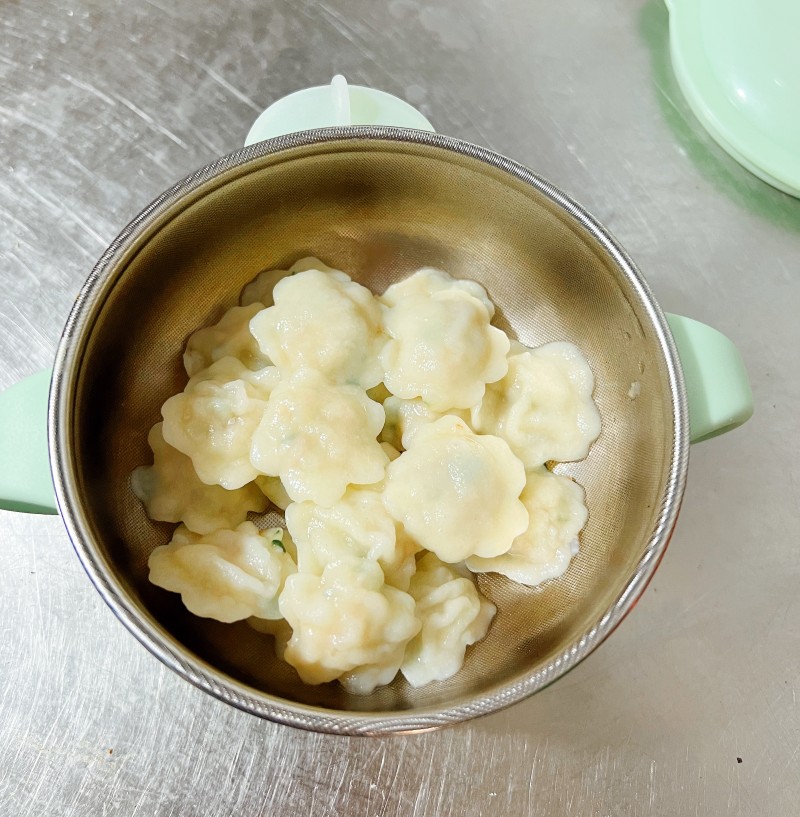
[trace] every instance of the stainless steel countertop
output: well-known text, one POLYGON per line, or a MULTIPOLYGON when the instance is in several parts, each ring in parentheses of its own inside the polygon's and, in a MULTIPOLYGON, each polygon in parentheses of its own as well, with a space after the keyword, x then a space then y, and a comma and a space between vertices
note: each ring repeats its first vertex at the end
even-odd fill
POLYGON ((49 364, 72 300, 96 259, 125 223, 164 188, 197 167, 239 146, 259 110, 291 90, 328 81, 333 73, 406 97, 439 129, 519 159, 573 195, 616 234, 644 271, 664 308, 709 322, 738 341, 752 376, 757 413, 746 427, 694 448, 683 512, 665 560, 636 610, 609 641, 568 676, 521 705, 459 727, 422 736, 379 740, 317 736, 260 721, 206 696, 161 666, 116 621, 81 570, 59 518, 0 513, 0 812, 5 815, 222 815, 235 814, 440 815, 784 815, 795 813, 800 792, 800 501, 800 390, 796 357, 800 344, 800 203, 750 176, 715 145, 690 114, 672 76, 667 49, 667 15, 661 0, 461 1, 281 0, 52 3, 18 0, 0 10, 0 389, 49 364))

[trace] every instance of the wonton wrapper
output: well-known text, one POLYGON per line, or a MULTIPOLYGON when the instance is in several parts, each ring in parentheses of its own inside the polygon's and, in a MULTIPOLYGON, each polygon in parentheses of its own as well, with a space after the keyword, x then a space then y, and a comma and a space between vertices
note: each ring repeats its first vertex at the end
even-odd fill
POLYGON ((515 538, 528 527, 528 513, 518 498, 525 484, 525 469, 502 439, 486 435, 475 435, 463 421, 453 416, 446 416, 418 430, 410 448, 387 467, 384 501, 390 513, 422 547, 435 553, 443 562, 456 563, 472 555, 495 556, 507 551, 515 538))
POLYGON ((264 307, 268 307, 274 304, 273 294, 274 288, 278 282, 284 278, 297 273, 309 270, 318 270, 324 272, 340 272, 328 266, 315 257, 306 257, 299 260, 286 270, 282 269, 267 270, 261 273, 243 289, 240 301, 242 307, 257 303, 264 307))
POLYGON ((466 648, 484 637, 496 612, 495 606, 480 595, 471 577, 463 576, 454 566, 445 564, 432 553, 427 553, 417 562, 417 570, 412 578, 408 592, 416 601, 416 614, 423 624, 421 630, 407 646, 401 669, 404 676, 413 687, 420 687, 430 682, 444 680, 456 674, 463 665, 466 648))
POLYGON ((278 378, 278 370, 273 366, 254 373, 233 357, 224 357, 191 378, 182 392, 169 398, 160 409, 163 419, 162 434, 168 443, 191 458, 194 469, 203 482, 232 490, 253 481, 259 473, 250 462, 250 441, 261 419, 267 399, 278 378))
POLYGON ((277 656, 292 665, 307 684, 337 680, 352 694, 366 694, 394 679, 399 670, 414 687, 453 676, 463 665, 466 647, 484 637, 496 609, 481 596, 470 572, 498 572, 529 586, 562 574, 577 551, 577 537, 587 518, 582 488, 540 467, 546 460, 582 459, 600 430, 600 417, 592 399, 593 377, 586 360, 572 343, 554 343, 530 350, 490 324, 496 310, 482 285, 428 267, 389 287, 381 298, 315 258, 303 258, 289 268, 264 271, 242 291, 241 306, 228 310, 218 323, 191 334, 183 357, 190 383, 162 406, 163 422, 150 429, 153 466, 136 468, 130 481, 152 519, 181 522, 169 544, 155 549, 149 560, 151 582, 179 594, 190 612, 228 622, 244 619, 256 630, 274 635, 277 656), (245 516, 265 509, 268 501, 285 512, 287 528, 260 532, 245 516))
POLYGON ((183 392, 168 399, 162 407, 163 424, 162 433, 167 443, 190 457, 198 477, 207 484, 217 484, 229 490, 240 488, 255 478, 259 472, 251 463, 249 455, 252 436, 261 420, 268 396, 278 379, 278 369, 270 367, 254 373, 233 357, 223 358, 190 379, 183 392))
POLYGON ((294 631, 284 653, 285 660, 295 668, 305 683, 318 684, 341 678, 348 691, 366 695, 379 685, 389 683, 400 668, 406 643, 420 630, 420 623, 414 613, 414 599, 407 593, 385 584, 383 573, 376 562, 363 559, 332 564, 325 568, 321 576, 299 573, 289 577, 280 599, 280 611, 294 631))
POLYGON ((381 362, 385 371, 383 382, 392 394, 405 399, 420 397, 435 411, 442 412, 451 409, 469 409, 481 400, 487 384, 502 378, 508 369, 507 356, 509 341, 504 332, 490 325, 490 316, 484 303, 463 291, 446 289, 429 295, 411 295, 401 298, 389 309, 385 318, 385 329, 390 338, 381 352, 381 362))
POLYGON ((404 399, 394 396, 389 396, 383 403, 386 420, 380 439, 401 450, 408 449, 417 431, 423 426, 432 423, 446 415, 455 416, 469 424, 469 412, 457 409, 453 409, 443 412, 434 411, 422 400, 418 398, 410 400, 404 399))
POLYGON ((166 443, 162 435, 162 423, 156 423, 149 432, 148 441, 154 456, 153 466, 141 466, 132 471, 131 482, 132 490, 144 504, 148 516, 153 520, 169 522, 183 522, 190 531, 203 534, 222 528, 232 529, 245 520, 248 512, 260 513, 266 509, 266 499, 256 485, 248 484, 236 490, 227 490, 217 485, 209 485, 201 481, 195 471, 190 458, 166 443))
POLYGON ((263 308, 258 303, 244 307, 233 307, 226 312, 217 324, 197 330, 189 337, 183 357, 184 364, 187 374, 192 377, 215 362, 225 357, 234 357, 251 370, 263 369, 271 364, 269 358, 262 353, 249 328, 250 320, 263 308))
POLYGON ((321 576, 326 566, 364 559, 377 562, 383 571, 386 583, 405 591, 416 566, 414 555, 419 547, 390 515, 384 506, 380 492, 370 488, 356 488, 350 487, 339 501, 327 509, 308 501, 294 503, 286 509, 286 523, 298 548, 298 569, 302 572, 321 576))
POLYGON ((292 501, 286 492, 280 479, 274 476, 259 475, 255 480, 256 485, 267 499, 280 510, 285 511, 292 501))
POLYGON ((305 367, 319 372, 332 382, 357 385, 364 389, 376 386, 384 377, 378 357, 385 341, 382 329, 382 307, 368 289, 353 281, 344 272, 308 270, 280 280, 274 288, 274 305, 258 313, 251 321, 250 328, 263 352, 278 366, 284 378, 305 367))
POLYGON ((381 447, 387 455, 389 461, 392 461, 396 459, 400 456, 401 452, 390 443, 383 441, 380 442, 381 447))
POLYGON ((422 296, 429 297, 437 292, 448 291, 456 291, 465 292, 483 303, 491 320, 494 316, 495 308, 484 287, 477 282, 471 280, 455 279, 445 272, 434 268, 424 268, 417 271, 403 280, 391 285, 379 299, 389 307, 395 306, 403 299, 410 296, 422 296))
POLYGON ((563 461, 580 460, 587 455, 591 444, 599 435, 601 429, 600 416, 592 397, 594 381, 589 365, 577 347, 568 342, 555 342, 510 356, 508 373, 503 379, 487 387, 484 397, 471 413, 472 424, 476 431, 497 435, 505 439, 527 468, 535 468, 550 460, 563 461))
POLYGON ((491 558, 473 557, 467 560, 467 567, 474 572, 498 572, 523 585, 534 586, 546 580, 560 576, 567 570, 571 559, 578 551, 578 535, 588 519, 583 488, 567 477, 556 475, 543 468, 529 473, 527 484, 520 497, 529 513, 530 521, 528 529, 514 540, 511 548, 507 553, 491 558))
POLYGON ((381 405, 370 400, 362 389, 355 386, 329 384, 318 372, 302 369, 289 379, 280 382, 271 395, 252 439, 251 462, 259 472, 272 476, 279 476, 288 496, 295 501, 309 500, 328 507, 341 498, 349 484, 365 485, 381 481, 388 458, 376 439, 384 421, 384 412, 381 405))
POLYGON ((260 533, 252 522, 243 522, 234 530, 219 530, 205 535, 193 534, 182 525, 177 528, 170 543, 156 548, 149 557, 150 581, 160 587, 180 594, 185 607, 196 615, 228 623, 254 616, 264 619, 280 617, 278 598, 288 576, 296 571, 295 564, 285 549, 282 529, 276 528, 260 533))

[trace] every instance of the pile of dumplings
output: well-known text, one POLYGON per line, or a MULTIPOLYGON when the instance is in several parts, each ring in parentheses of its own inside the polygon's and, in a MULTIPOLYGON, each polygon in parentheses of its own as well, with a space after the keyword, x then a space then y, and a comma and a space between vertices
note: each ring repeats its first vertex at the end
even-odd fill
POLYGON ((481 284, 422 268, 378 297, 342 272, 309 257, 287 270, 266 271, 245 288, 241 301, 216 324, 191 334, 183 356, 189 383, 162 405, 162 419, 148 434, 154 464, 135 469, 131 484, 151 519, 179 524, 169 544, 155 548, 149 559, 150 581, 180 595, 189 612, 224 622, 247 620, 255 629, 275 636, 276 652, 310 685, 338 680, 351 694, 366 694, 402 674, 414 688, 451 677, 461 669, 467 647, 485 636, 496 609, 478 590, 473 574, 495 571, 530 587, 563 574, 578 549, 578 535, 588 519, 581 486, 545 468, 545 462, 582 460, 601 430, 591 370, 576 346, 560 341, 529 350, 492 325, 495 308, 481 284), (261 529, 252 521, 269 509, 282 511, 286 526, 261 529))

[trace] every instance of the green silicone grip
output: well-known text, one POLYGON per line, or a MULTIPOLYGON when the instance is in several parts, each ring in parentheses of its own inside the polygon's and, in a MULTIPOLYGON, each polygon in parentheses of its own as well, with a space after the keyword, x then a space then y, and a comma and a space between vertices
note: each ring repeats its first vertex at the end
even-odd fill
POLYGON ((52 371, 45 370, 26 378, 0 394, 0 509, 35 513, 56 514, 57 510, 52 481, 48 452, 47 425, 48 397, 52 371))
POLYGON ((694 443, 709 439, 740 426, 753 415, 753 396, 748 376, 741 355, 735 345, 722 333, 702 323, 682 316, 667 314, 667 320, 677 347, 685 379, 690 419, 690 439, 694 443))
POLYGON ((245 145, 299 131, 335 126, 384 125, 424 130, 433 132, 434 128, 424 116, 407 102, 385 92, 361 86, 350 85, 338 74, 329 85, 313 87, 297 91, 274 102, 256 120, 246 138, 245 145))

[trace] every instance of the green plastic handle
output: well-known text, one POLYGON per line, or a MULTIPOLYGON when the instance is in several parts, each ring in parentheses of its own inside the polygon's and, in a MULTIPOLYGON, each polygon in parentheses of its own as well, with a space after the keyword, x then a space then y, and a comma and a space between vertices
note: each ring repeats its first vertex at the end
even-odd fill
POLYGON ((48 451, 47 425, 48 401, 52 370, 44 370, 23 380, 0 393, 0 509, 33 513, 54 514, 58 512, 53 488, 48 451))
POLYGON ((382 125, 417 129, 434 132, 433 126, 422 114, 407 102, 385 92, 362 86, 349 85, 343 76, 336 75, 330 85, 318 86, 297 91, 274 102, 255 121, 245 140, 245 146, 264 140, 300 131, 335 126, 382 125))
POLYGON ((677 347, 685 379, 690 419, 690 438, 692 443, 700 442, 734 429, 748 420, 753 415, 753 395, 742 357, 733 342, 720 332, 694 319, 667 313, 667 320, 677 347))

